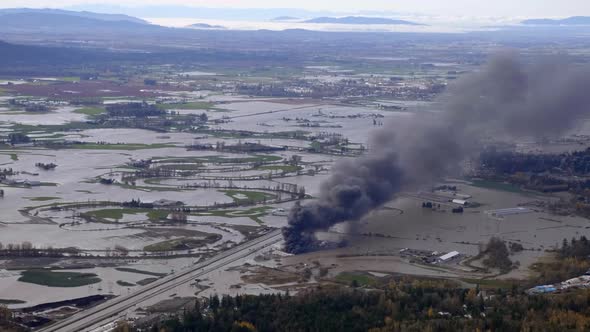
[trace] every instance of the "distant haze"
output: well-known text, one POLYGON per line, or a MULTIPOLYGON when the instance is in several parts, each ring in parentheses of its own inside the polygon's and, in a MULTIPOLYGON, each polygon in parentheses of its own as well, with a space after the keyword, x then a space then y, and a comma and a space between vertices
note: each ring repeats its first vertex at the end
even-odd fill
MULTIPOLYGON (((251 8, 295 8, 315 11, 350 12, 371 12, 375 15, 379 15, 379 11, 385 11, 431 15, 462 16, 492 16, 515 17, 562 17, 578 15, 590 15, 590 1, 584 0, 497 0, 493 1, 485 0, 403 0, 399 1, 383 0, 347 1, 325 0, 326 1, 306 0, 211 0, 104 0, 95 2, 104 5, 129 6, 133 7, 159 5, 178 5, 200 7, 251 8)), ((89 1, 79 0, 4 0, 0 2, 0 7, 49 7, 54 8, 75 6, 79 8, 92 7, 89 1)))

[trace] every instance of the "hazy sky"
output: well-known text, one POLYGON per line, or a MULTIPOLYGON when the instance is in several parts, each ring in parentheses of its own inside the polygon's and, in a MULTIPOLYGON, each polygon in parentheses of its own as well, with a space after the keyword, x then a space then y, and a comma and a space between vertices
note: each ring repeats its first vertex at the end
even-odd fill
POLYGON ((97 1, 66 0, 0 0, 0 7, 64 7, 75 5, 96 3, 135 6, 140 5, 175 4, 208 7, 260 8, 297 8, 315 10, 347 11, 370 10, 383 10, 412 13, 459 16, 503 16, 552 17, 582 15, 590 15, 590 0, 366 0, 362 1, 344 0, 229 0, 104 0, 97 1))

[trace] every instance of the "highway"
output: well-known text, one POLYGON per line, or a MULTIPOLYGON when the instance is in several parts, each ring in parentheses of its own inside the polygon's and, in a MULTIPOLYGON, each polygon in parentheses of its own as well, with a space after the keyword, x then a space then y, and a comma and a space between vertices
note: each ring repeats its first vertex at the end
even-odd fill
POLYGON ((107 325, 121 318, 126 311, 153 297, 169 291, 181 285, 194 282, 195 279, 246 257, 257 251, 268 247, 282 240, 281 230, 277 229, 256 239, 241 244, 209 259, 186 269, 170 275, 143 287, 128 295, 118 297, 94 307, 76 314, 64 320, 55 323, 37 331, 44 332, 76 332, 107 325))

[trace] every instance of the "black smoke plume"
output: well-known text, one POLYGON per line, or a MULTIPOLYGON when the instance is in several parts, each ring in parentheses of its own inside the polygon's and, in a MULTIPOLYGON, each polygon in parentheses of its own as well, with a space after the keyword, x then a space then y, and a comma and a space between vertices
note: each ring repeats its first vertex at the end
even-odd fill
POLYGON ((450 86, 440 101, 441 110, 418 114, 402 126, 387 126, 375 132, 370 139, 369 153, 362 157, 337 163, 333 168, 331 177, 322 184, 318 199, 306 205, 297 204, 289 213, 288 226, 283 229, 287 252, 302 253, 315 250, 318 245, 314 233, 345 221, 355 221, 392 199, 401 190, 431 183, 457 169, 465 158, 481 150, 482 141, 501 138, 505 140, 528 137, 535 138, 555 136, 561 134, 590 111, 590 68, 569 64, 561 59, 545 59, 526 64, 514 53, 504 53, 494 57, 479 71, 465 76, 450 86))

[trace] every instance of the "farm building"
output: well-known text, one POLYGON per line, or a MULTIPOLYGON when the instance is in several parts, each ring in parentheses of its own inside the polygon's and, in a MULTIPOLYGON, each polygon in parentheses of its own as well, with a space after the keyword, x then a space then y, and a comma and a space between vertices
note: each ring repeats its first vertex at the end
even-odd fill
POLYGON ((459 256, 461 254, 457 251, 452 251, 448 253, 439 257, 437 261, 440 262, 447 262, 459 256))

